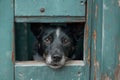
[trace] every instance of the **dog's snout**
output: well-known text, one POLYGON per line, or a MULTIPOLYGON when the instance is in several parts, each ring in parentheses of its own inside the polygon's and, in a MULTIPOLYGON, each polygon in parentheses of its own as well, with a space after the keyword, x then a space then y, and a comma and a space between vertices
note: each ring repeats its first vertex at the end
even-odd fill
POLYGON ((53 55, 52 57, 53 61, 56 61, 57 62, 61 60, 62 58, 62 56, 58 55, 53 55))

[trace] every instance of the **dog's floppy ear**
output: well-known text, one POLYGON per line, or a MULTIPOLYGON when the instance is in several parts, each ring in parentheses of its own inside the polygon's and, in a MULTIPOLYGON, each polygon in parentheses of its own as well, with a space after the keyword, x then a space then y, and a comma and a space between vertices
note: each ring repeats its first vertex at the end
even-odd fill
POLYGON ((42 24, 38 24, 32 23, 31 26, 31 30, 34 35, 38 40, 43 32, 43 25, 42 24))
POLYGON ((71 30, 72 34, 71 34, 75 40, 76 41, 80 40, 78 39, 83 39, 84 35, 84 23, 76 23, 74 24, 69 24, 68 26, 72 27, 71 28, 71 30))

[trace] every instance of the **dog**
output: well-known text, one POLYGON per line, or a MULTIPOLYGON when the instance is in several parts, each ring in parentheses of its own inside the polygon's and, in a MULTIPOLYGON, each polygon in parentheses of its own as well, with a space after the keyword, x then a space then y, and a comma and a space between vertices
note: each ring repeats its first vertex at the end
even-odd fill
POLYGON ((31 30, 34 35, 35 36, 37 40, 35 44, 34 51, 33 49, 35 56, 34 54, 34 58, 33 56, 34 60, 44 60, 46 64, 50 67, 55 69, 60 68, 64 66, 67 60, 71 59, 75 59, 76 56, 72 53, 74 53, 75 45, 74 41, 75 43, 75 41, 71 32, 71 28, 65 27, 65 25, 54 25, 46 24, 48 25, 44 25, 34 26, 36 25, 31 26, 31 30))

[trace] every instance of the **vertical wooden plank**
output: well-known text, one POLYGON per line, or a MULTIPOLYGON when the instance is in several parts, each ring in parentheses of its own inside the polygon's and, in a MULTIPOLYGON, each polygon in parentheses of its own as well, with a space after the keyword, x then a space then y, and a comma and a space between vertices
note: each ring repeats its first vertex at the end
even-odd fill
POLYGON ((12 60, 14 60, 13 57, 15 56, 11 56, 14 54, 13 45, 14 47, 13 40, 14 42, 13 35, 13 30, 14 32, 13 25, 13 0, 0 0, 0 80, 12 80, 14 79, 13 64, 12 60))
POLYGON ((102 0, 92 0, 92 7, 91 14, 92 12, 91 17, 92 17, 91 21, 92 19, 91 24, 92 27, 91 32, 92 32, 91 35, 92 40, 91 43, 91 80, 100 80, 102 67, 103 67, 102 63, 101 59, 102 61, 102 53, 101 55, 102 49, 102 0))
MULTIPOLYGON (((88 59, 90 67, 90 74, 89 72, 90 76, 89 79, 92 80, 93 80, 93 75, 94 75, 93 71, 92 60, 93 62, 92 57, 92 51, 91 44, 92 36, 91 38, 92 26, 92 17, 93 12, 92 9, 93 11, 92 7, 93 7, 92 3, 93 5, 92 0, 87 0, 87 16, 86 14, 87 20, 87 24, 86 31, 88 32, 89 30, 89 37, 88 37, 89 43, 90 45, 88 49, 90 50, 88 50, 89 52, 89 58, 88 59)), ((88 34, 86 35, 87 37, 88 35, 88 34)))
POLYGON ((120 18, 120 0, 92 0, 92 16, 91 14, 92 20, 91 24, 92 26, 92 38, 91 45, 92 43, 91 50, 91 80, 120 80, 120 47, 120 22, 119 24, 120 18))
POLYGON ((102 22, 103 20, 102 25, 102 61, 104 65, 103 70, 102 78, 103 80, 107 79, 112 80, 120 80, 120 62, 119 64, 120 60, 120 0, 103 0, 103 17, 102 22))
POLYGON ((86 66, 85 66, 87 70, 86 75, 86 76, 85 80, 90 80, 90 75, 91 77, 90 73, 91 65, 91 60, 90 62, 91 58, 91 54, 90 56, 91 52, 91 14, 92 8, 91 9, 92 5, 92 4, 91 0, 87 0, 86 5, 86 22, 84 32, 84 57, 86 64, 86 66), (87 78, 87 76, 88 76, 88 77, 87 78))

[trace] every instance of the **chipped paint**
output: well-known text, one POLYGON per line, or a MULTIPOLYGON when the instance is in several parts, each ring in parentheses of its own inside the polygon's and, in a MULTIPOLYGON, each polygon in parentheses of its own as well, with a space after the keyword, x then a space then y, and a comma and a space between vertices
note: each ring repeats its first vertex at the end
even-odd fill
POLYGON ((94 80, 97 80, 97 72, 99 69, 99 62, 97 61, 96 54, 96 43, 97 35, 96 30, 94 30, 92 35, 94 43, 94 80))
POLYGON ((95 15, 96 20, 98 16, 98 5, 96 5, 95 14, 95 15))
POLYGON ((118 5, 120 8, 120 0, 118 0, 118 5))
POLYGON ((99 63, 96 58, 96 53, 94 56, 94 80, 97 80, 97 72, 99 69, 99 63))
POLYGON ((15 27, 13 25, 12 34, 13 35, 12 38, 13 36, 12 41, 12 52, 11 57, 13 65, 15 62, 15 41, 14 37, 15 33, 15 27))
POLYGON ((89 29, 88 24, 86 24, 85 31, 85 52, 87 50, 88 44, 88 37, 89 29))
POLYGON ((85 32, 86 32, 86 39, 88 39, 88 33, 89 29, 88 24, 87 24, 85 32))
POLYGON ((112 80, 106 73, 102 78, 101 80, 112 80))
POLYGON ((115 72, 115 80, 120 80, 120 64, 119 64, 116 69, 115 72))
POLYGON ((94 30, 93 34, 92 37, 93 35, 94 45, 94 52, 96 55, 96 30, 94 30))
POLYGON ((99 62, 94 59, 94 66, 98 68, 99 68, 99 62))
POLYGON ((108 8, 105 3, 104 5, 103 3, 103 9, 107 10, 108 8))
POLYGON ((96 42, 96 30, 94 30, 93 34, 93 38, 96 42))
POLYGON ((90 49, 89 47, 88 51, 87 62, 89 66, 90 64, 90 49))
POLYGON ((120 52, 119 54, 119 63, 120 61, 120 52))

